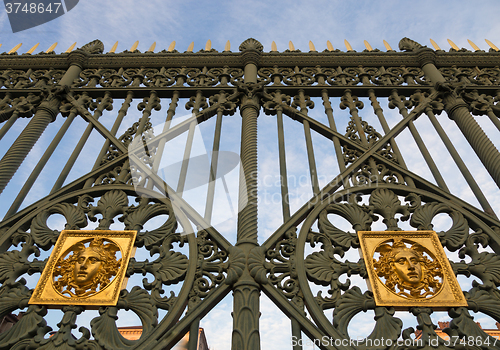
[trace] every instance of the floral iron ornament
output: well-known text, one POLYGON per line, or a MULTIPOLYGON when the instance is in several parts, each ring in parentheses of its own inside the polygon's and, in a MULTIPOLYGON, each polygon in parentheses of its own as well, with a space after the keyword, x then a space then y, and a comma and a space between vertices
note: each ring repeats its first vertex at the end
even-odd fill
POLYGON ((133 246, 137 231, 62 231, 34 292, 29 304, 64 305, 84 305, 95 308, 106 305, 116 305, 120 291, 125 283, 125 274, 129 260, 133 253, 133 246))
POLYGON ((436 310, 445 310, 451 307, 467 306, 467 303, 435 232, 431 231, 417 231, 413 232, 397 231, 385 231, 381 232, 359 231, 359 236, 364 259, 367 266, 370 287, 374 294, 376 306, 391 306, 398 310, 407 310, 411 307, 418 306, 427 306, 432 307, 436 310))

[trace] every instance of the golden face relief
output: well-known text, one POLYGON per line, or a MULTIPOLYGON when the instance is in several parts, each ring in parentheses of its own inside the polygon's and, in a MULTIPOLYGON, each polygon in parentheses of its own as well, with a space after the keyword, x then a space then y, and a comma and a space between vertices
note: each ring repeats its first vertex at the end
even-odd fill
POLYGON ((103 306, 116 306, 121 290, 126 287, 126 272, 129 261, 135 252, 134 243, 137 232, 129 230, 120 231, 102 230, 63 230, 60 234, 29 302, 30 305, 46 305, 50 308, 56 308, 66 305, 80 305, 90 309, 97 309, 103 306))
POLYGON ((374 259, 373 264, 378 277, 382 279, 385 286, 392 292, 402 297, 419 299, 433 297, 442 288, 442 274, 440 265, 434 256, 417 242, 395 240, 382 243, 376 248, 376 252, 380 254, 379 259, 374 259))
POLYGON ((410 251, 401 251, 395 255, 394 260, 392 263, 393 268, 398 276, 403 282, 416 287, 417 286, 422 283, 422 267, 418 256, 414 253, 410 251))
POLYGON ((467 306, 465 298, 437 234, 433 231, 421 230, 417 231, 358 231, 361 251, 367 271, 368 287, 373 293, 374 299, 377 306, 393 307, 398 311, 407 311, 413 307, 431 307, 437 311, 447 311, 450 307, 467 306))
POLYGON ((74 277, 75 283, 80 285, 84 285, 92 281, 101 268, 103 263, 99 254, 90 248, 86 248, 81 254, 79 254, 75 264, 74 272, 74 277))
POLYGON ((55 289, 61 294, 68 297, 87 297, 97 294, 110 284, 113 279, 116 275, 121 265, 121 259, 117 260, 116 253, 120 251, 119 247, 111 241, 104 240, 100 238, 96 238, 89 241, 76 243, 69 249, 67 253, 60 257, 53 272, 54 284, 55 289))

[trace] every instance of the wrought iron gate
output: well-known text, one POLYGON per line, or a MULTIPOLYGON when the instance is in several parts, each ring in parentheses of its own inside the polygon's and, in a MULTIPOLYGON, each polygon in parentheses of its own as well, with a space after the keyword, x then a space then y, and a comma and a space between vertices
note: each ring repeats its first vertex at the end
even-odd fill
MULTIPOLYGON (((232 349, 259 349, 259 299, 262 291, 290 318, 293 338, 339 340, 316 343, 323 349, 370 348, 369 341, 384 338, 393 341, 372 348, 410 349, 410 345, 396 345, 397 340, 414 339, 414 329, 404 329, 393 308, 376 307, 372 293, 355 281, 367 277, 363 259, 345 260, 360 246, 356 231, 369 231, 380 217, 386 230, 433 230, 433 220, 442 213, 451 218, 451 227, 438 233, 442 245, 449 253, 455 275, 477 278, 464 292, 469 306, 450 309, 449 335, 483 340, 480 348, 498 348, 474 321, 470 312, 481 312, 500 322, 500 256, 500 223, 488 201, 491 193, 478 168, 469 169, 442 125, 446 114, 461 131, 496 186, 500 186, 500 154, 476 120, 487 117, 500 132, 500 53, 468 50, 434 51, 406 38, 399 43, 400 52, 372 50, 364 52, 329 50, 304 53, 297 50, 264 53, 261 43, 251 38, 240 44, 239 52, 207 50, 181 53, 177 51, 106 53, 98 40, 70 53, 0 56, 0 140, 15 131, 15 125, 29 119, 19 136, 7 147, 0 161, 0 191, 4 192, 1 206, 10 206, 0 226, 0 316, 25 308, 25 314, 10 331, 0 334, 0 349, 120 349, 137 348, 160 349, 172 347, 191 329, 196 335, 200 320, 231 291, 234 299, 232 349), (47 223, 52 215, 63 215, 65 229, 79 230, 96 221, 96 230, 107 230, 118 218, 124 228, 139 231, 135 247, 154 256, 151 261, 137 257, 128 264, 127 276, 151 276, 121 292, 117 307, 103 307, 79 340, 71 335, 85 309, 80 306, 63 306, 64 315, 55 334, 49 338, 45 306, 27 304, 33 290, 29 276, 41 273, 60 232, 47 223), (215 119, 210 180, 216 179, 221 138, 223 120, 238 110, 241 116, 240 186, 236 245, 232 244, 210 224, 214 208, 212 180, 207 187, 205 215, 199 214, 159 176, 159 159, 169 154, 168 141, 188 134, 180 182, 187 178, 194 125, 215 119), (260 111, 276 119, 282 224, 260 245, 257 240, 258 202, 257 124, 260 111), (290 143, 285 144, 284 116, 302 124, 312 197, 296 210, 290 206, 290 143), (56 150, 71 124, 81 118, 87 125, 55 179, 53 189, 42 199, 27 196, 33 193, 35 181, 56 150), (427 117, 457 168, 455 172, 479 204, 482 210, 460 199, 461 193, 444 176, 414 123, 427 117), (8 186, 32 148, 51 123, 62 118, 61 126, 13 198, 8 186), (67 179, 78 160, 93 130, 102 135, 102 145, 90 170, 70 183, 67 179), (122 309, 134 311, 142 321, 143 335, 137 342, 123 339, 115 326, 116 314, 122 309), (364 343, 349 341, 348 324, 354 316, 369 309, 375 311, 375 327, 364 343), (330 142, 332 161, 338 164, 338 173, 322 186, 315 149, 318 139, 330 142), (433 178, 428 180, 416 174, 414 164, 406 164, 402 155, 410 142, 415 145, 433 178), (130 106, 139 98, 140 117, 120 136, 118 132, 130 106), (150 116, 162 110, 167 126, 156 136, 152 134, 150 116), (175 125, 170 124, 182 99, 194 115, 175 125), (129 147, 134 139, 147 146, 134 155, 142 161, 131 164, 129 147), (399 112, 401 119, 390 126, 384 103, 399 112), (160 215, 163 219, 156 229, 144 230, 144 225, 160 215), (323 104, 325 114, 313 114, 314 100, 323 104), (355 231, 344 231, 338 218, 346 219, 355 231), (336 99, 345 116, 334 115, 336 99), (111 109, 117 110, 110 123, 99 117, 111 115, 111 109), (26 198, 38 199, 19 211, 26 198), (371 101, 372 110, 368 113, 362 99, 371 101), (184 234, 197 227, 196 234, 184 234)), ((435 334, 430 307, 414 307, 410 311, 416 318, 422 339, 430 344, 435 334)), ((448 348, 442 339, 436 347, 448 348)), ((190 349, 197 347, 192 339, 190 349)))

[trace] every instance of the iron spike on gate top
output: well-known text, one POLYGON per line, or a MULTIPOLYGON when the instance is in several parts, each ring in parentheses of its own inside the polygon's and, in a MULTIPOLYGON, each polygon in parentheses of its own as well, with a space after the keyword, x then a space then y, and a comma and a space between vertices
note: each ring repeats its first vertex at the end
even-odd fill
POLYGON ((125 276, 129 261, 135 252, 134 242, 136 237, 137 231, 97 231, 63 230, 57 242, 31 298, 28 304, 42 304, 56 307, 60 305, 81 305, 91 309, 103 306, 116 306, 121 288, 125 288, 127 280, 125 276))
POLYGON ((391 306, 400 311, 407 310, 412 307, 431 307, 435 310, 446 310, 451 307, 467 306, 467 303, 435 231, 358 231, 361 249, 368 273, 368 286, 374 295, 376 306, 391 306))

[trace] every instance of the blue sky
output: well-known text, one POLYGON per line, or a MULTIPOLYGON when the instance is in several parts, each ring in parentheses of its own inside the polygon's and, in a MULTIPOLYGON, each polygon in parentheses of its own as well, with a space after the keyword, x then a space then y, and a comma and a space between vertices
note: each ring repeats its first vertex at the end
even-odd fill
POLYGON ((145 52, 153 42, 157 42, 156 51, 167 48, 171 41, 176 40, 178 51, 185 51, 190 43, 194 40, 196 51, 203 48, 208 39, 212 40, 213 47, 221 51, 228 39, 232 44, 232 51, 236 51, 240 43, 249 37, 253 37, 262 42, 266 51, 270 50, 271 41, 275 41, 279 51, 287 49, 289 40, 293 41, 297 49, 308 52, 308 43, 311 39, 319 50, 325 49, 327 40, 331 41, 334 47, 344 50, 343 40, 347 39, 356 51, 364 49, 363 40, 368 40, 373 47, 383 48, 382 40, 386 39, 395 50, 401 37, 407 36, 425 45, 429 45, 429 38, 433 38, 443 49, 449 49, 446 39, 451 39, 460 47, 469 47, 467 39, 473 40, 481 49, 487 49, 485 37, 500 46, 500 34, 498 20, 498 4, 495 0, 482 2, 480 16, 476 5, 466 1, 455 1, 451 7, 449 3, 433 1, 353 1, 349 2, 335 1, 316 1, 307 3, 298 1, 280 1, 271 3, 266 1, 184 1, 180 2, 162 1, 105 0, 101 1, 81 0, 76 7, 65 15, 43 25, 13 34, 5 13, 0 14, 0 25, 2 49, 9 50, 20 42, 24 43, 19 53, 25 52, 39 41, 41 46, 35 52, 45 50, 55 42, 59 43, 56 52, 64 51, 76 40, 78 47, 97 38, 101 40, 108 51, 116 40, 120 42, 117 52, 129 49, 136 40, 140 41, 138 49, 145 52))
MULTIPOLYGON (((80 0, 79 4, 64 16, 40 26, 13 34, 6 13, 0 13, 0 52, 7 51, 19 43, 24 44, 17 52, 24 53, 40 41, 36 54, 58 41, 56 53, 63 52, 76 41, 79 47, 95 39, 102 40, 106 52, 119 40, 117 52, 127 50, 139 39, 138 49, 144 52, 156 41, 156 52, 166 49, 175 39, 177 51, 184 52, 192 41, 196 52, 202 49, 210 38, 214 49, 222 51, 227 41, 231 41, 231 51, 236 52, 241 42, 250 37, 257 39, 264 45, 264 51, 271 51, 271 41, 276 41, 278 51, 287 50, 290 39, 297 49, 307 53, 310 39, 318 51, 325 50, 328 39, 336 49, 345 50, 344 39, 348 40, 356 52, 364 50, 363 40, 367 40, 373 48, 384 50, 382 39, 387 41, 396 51, 400 38, 408 37, 430 47, 429 38, 434 39, 442 49, 449 50, 448 38, 460 47, 471 48, 466 39, 471 40, 483 50, 489 50, 484 38, 500 47, 500 4, 493 0, 480 2, 481 10, 471 1, 442 2, 438 1, 275 1, 186 1, 80 0)), ((262 349, 290 349, 290 323, 264 295, 261 302, 262 349)), ((202 320, 201 326, 205 328, 209 344, 213 350, 226 350, 230 348, 231 322, 231 299, 229 295, 220 305, 202 320)), ((500 213, 500 201, 497 187, 493 185, 456 127, 443 121, 445 129, 462 153, 468 156, 467 163, 471 169, 480 169, 476 175, 496 212, 500 213)), ((450 178, 450 189, 458 196, 474 203, 474 198, 463 188, 461 180, 454 177, 455 169, 448 158, 438 158, 446 153, 434 134, 425 132, 431 128, 427 121, 417 121, 426 143, 435 145, 431 152, 437 159, 446 178, 450 178)), ((281 224, 279 215, 271 215, 273 208, 262 202, 258 241, 262 242, 281 224)), ((318 167, 325 175, 336 172, 333 156, 319 146, 318 167)), ((35 164, 44 146, 51 140, 42 138, 27 161, 28 167, 18 173, 21 184, 30 164, 35 164)), ((268 154, 260 153, 260 169, 265 173, 275 171, 274 149, 268 154)), ((290 147, 296 150, 288 155, 291 172, 297 171, 303 157, 300 143, 290 147)), ((269 118, 259 118, 259 131, 265 141, 267 128, 275 127, 275 122, 269 118)), ((310 196, 310 190, 297 186, 295 209, 310 196)), ((424 178, 431 178, 421 159, 414 158, 413 166, 424 178)), ((487 122, 480 121, 494 143, 500 140, 487 122)), ((363 313, 358 324, 359 329, 370 328, 370 322, 365 322, 366 317, 363 313)), ((386 112, 391 126, 398 121, 399 115, 386 112)), ((403 155, 411 158, 415 146, 409 145, 403 155)), ((234 242, 234 230, 227 229, 229 241, 234 242)), ((43 183, 37 183, 34 191, 44 192, 43 183)), ((284 125, 293 135, 295 126, 289 123, 284 125)), ((6 189, 14 192, 18 183, 14 182, 6 189)), ((0 142, 0 157, 5 151, 4 147, 0 142)), ((1 216, 8 209, 0 205, 1 216)), ((122 318, 122 325, 132 325, 122 318)), ((136 121, 129 118, 123 123, 136 121)), ((367 111, 370 104, 365 102, 367 111)))

